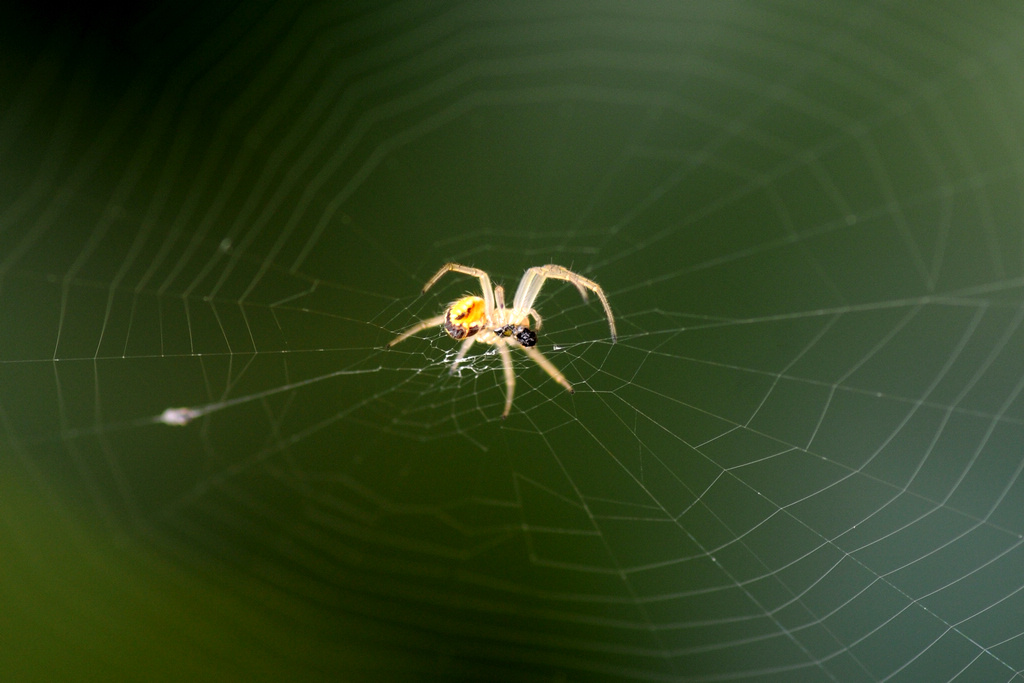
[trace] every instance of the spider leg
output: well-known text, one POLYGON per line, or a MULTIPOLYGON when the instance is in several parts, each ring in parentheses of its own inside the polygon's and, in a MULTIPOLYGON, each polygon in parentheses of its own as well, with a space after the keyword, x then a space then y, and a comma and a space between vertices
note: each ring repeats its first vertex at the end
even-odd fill
POLYGON ((573 387, 559 370, 538 350, 534 347, 522 347, 523 351, 535 362, 553 379, 571 393, 575 393, 573 387))
POLYGON ((488 275, 484 270, 455 263, 447 263, 424 285, 422 292, 426 292, 445 274, 449 272, 455 272, 477 277, 480 282, 482 290, 482 297, 485 303, 486 315, 490 318, 495 306, 493 289, 488 275))
POLYGON ((463 342, 449 370, 449 374, 454 374, 459 364, 464 358, 468 351, 475 341, 475 337, 469 337, 463 342))
POLYGON ((427 328, 437 326, 444 322, 445 315, 438 316, 422 320, 402 333, 397 337, 385 345, 385 348, 389 348, 427 328))
POLYGON ((494 287, 495 302, 496 310, 501 311, 505 311, 505 306, 504 289, 502 285, 498 285, 494 287))
POLYGON ((510 412, 513 399, 515 384, 515 377, 513 368, 511 355, 507 345, 503 341, 496 344, 502 360, 503 367, 506 384, 506 397, 505 406, 502 415, 502 419, 506 418, 510 412))
POLYGON ((609 322, 612 340, 618 339, 613 315, 608 301, 601 287, 595 282, 559 265, 549 264, 544 266, 530 268, 526 272, 520 282, 513 300, 513 309, 517 311, 530 311, 546 279, 557 279, 572 283, 581 293, 586 302, 588 289, 593 292, 601 302, 609 322))

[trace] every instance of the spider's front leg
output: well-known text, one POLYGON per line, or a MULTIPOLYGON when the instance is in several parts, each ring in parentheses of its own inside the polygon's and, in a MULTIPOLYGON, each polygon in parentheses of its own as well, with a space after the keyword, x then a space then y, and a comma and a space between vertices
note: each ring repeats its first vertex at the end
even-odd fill
POLYGON ((502 419, 506 419, 510 412, 512 404, 515 386, 516 382, 513 367, 510 351, 505 343, 499 342, 497 344, 500 356, 501 356, 506 384, 506 401, 502 415, 502 419))
POLYGON ((535 362, 553 379, 566 389, 570 393, 575 393, 573 387, 560 371, 536 348, 528 347, 523 347, 524 352, 535 362))
POLYGON ((543 266, 535 267, 528 269, 522 278, 513 299, 513 309, 517 311, 528 311, 533 309, 533 305, 544 283, 549 279, 561 280, 573 284, 580 293, 583 299, 587 301, 587 290, 591 291, 599 298, 607 318, 613 342, 617 340, 617 332, 611 308, 603 289, 595 282, 559 265, 550 264, 543 266))

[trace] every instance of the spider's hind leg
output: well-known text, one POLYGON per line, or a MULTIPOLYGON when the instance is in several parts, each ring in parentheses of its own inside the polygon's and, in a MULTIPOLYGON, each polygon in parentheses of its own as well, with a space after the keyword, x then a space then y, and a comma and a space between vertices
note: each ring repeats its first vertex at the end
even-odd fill
POLYGON ((427 328, 437 326, 444 322, 446 316, 443 315, 423 320, 408 329, 386 344, 385 348, 389 349, 404 340, 427 328))
POLYGON ((449 370, 449 374, 454 374, 458 366, 464 358, 475 340, 472 336, 463 342, 449 370))

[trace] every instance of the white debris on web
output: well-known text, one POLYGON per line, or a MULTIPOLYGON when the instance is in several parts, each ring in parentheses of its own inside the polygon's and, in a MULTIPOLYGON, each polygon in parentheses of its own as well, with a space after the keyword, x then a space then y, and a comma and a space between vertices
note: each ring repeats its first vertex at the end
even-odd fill
POLYGON ((194 419, 202 414, 200 411, 191 408, 183 407, 177 408, 168 408, 159 416, 158 421, 169 426, 183 426, 187 425, 194 419))

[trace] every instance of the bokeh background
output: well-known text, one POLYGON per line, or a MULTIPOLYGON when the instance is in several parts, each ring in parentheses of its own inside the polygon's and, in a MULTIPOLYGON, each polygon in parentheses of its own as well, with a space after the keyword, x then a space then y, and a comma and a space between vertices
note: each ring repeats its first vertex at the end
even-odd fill
POLYGON ((1024 673, 1024 50, 1024 8, 1017 2, 429 2, 289 2, 145 2, 132 9, 8 3, 0 11, 0 663, 5 680, 503 680, 1012 681, 1024 673), (481 267, 511 290, 526 267, 558 262, 598 281, 608 293, 621 336, 613 345, 600 307, 565 284, 549 283, 536 304, 545 321, 539 346, 577 387, 571 397, 518 353, 516 403, 505 421, 500 359, 481 347, 449 374, 456 344, 432 330, 385 352, 388 339, 478 285, 455 274, 421 297, 421 285, 448 260, 481 267))

